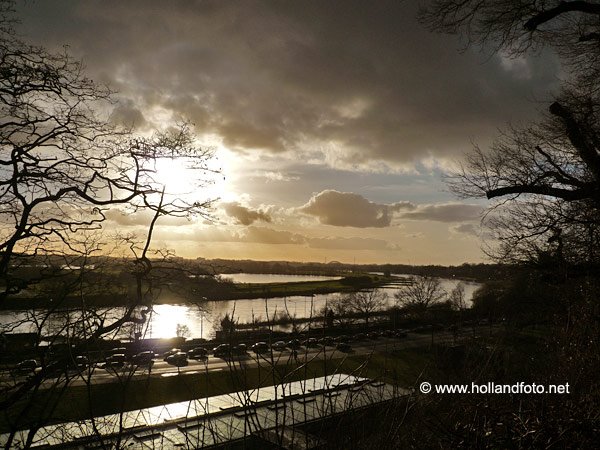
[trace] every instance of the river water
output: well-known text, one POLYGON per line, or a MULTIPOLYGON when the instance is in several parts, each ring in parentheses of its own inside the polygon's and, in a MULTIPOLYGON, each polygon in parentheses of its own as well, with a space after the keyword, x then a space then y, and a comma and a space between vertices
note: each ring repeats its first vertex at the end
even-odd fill
MULTIPOLYGON (((176 336, 178 331, 186 337, 201 337, 209 339, 213 337, 222 317, 227 314, 240 323, 249 323, 256 321, 271 320, 284 312, 296 318, 306 318, 317 315, 331 300, 337 298, 340 294, 316 294, 312 296, 293 296, 282 298, 258 299, 244 299, 225 301, 210 301, 200 306, 176 304, 163 304, 154 306, 153 311, 149 316, 148 326, 144 333, 145 338, 166 338, 176 336)), ((35 314, 18 311, 2 311, 0 315, 0 331, 11 332, 27 332, 35 329, 34 323, 44 317, 43 311, 38 312, 40 319, 36 319, 35 314)), ((262 274, 227 274, 223 276, 236 282, 251 283, 263 283, 335 279, 335 277, 284 275, 262 274)), ((69 316, 65 313, 58 314, 51 318, 46 327, 47 331, 59 330, 65 322, 80 318, 80 312, 72 312, 73 316, 69 316)), ((479 283, 463 281, 466 304, 470 306, 474 292, 480 287, 479 283)), ((380 288, 388 295, 387 304, 392 307, 395 303, 394 294, 402 288, 395 286, 380 288)), ((460 280, 440 279, 444 289, 449 292, 459 284, 460 280)), ((120 311, 116 309, 102 311, 108 318, 117 317, 120 311)))

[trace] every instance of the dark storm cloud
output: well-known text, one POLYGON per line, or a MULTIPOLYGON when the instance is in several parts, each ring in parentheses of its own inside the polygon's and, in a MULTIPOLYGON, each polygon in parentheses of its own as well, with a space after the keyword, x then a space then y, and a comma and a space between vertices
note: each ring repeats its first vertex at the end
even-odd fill
POLYGON ((340 192, 333 190, 325 190, 315 195, 304 205, 298 208, 299 212, 316 217, 323 224, 336 226, 365 228, 366 227, 375 227, 380 228, 390 226, 394 211, 412 209, 416 206, 409 202, 402 202, 389 205, 372 202, 358 194, 346 192, 340 192))
POLYGON ((506 121, 523 119, 533 111, 529 100, 545 94, 555 83, 556 65, 550 57, 512 63, 495 56, 485 63, 486 57, 472 52, 457 53, 458 44, 453 39, 427 32, 415 20, 417 2, 380 1, 294 2, 260 1, 205 1, 201 2, 124 1, 78 1, 28 2, 19 6, 27 36, 57 48, 65 44, 85 60, 90 75, 114 86, 121 96, 135 103, 114 113, 125 120, 152 120, 148 115, 140 116, 136 113, 158 107, 193 120, 200 130, 221 134, 226 145, 240 150, 258 148, 275 153, 289 150, 324 154, 330 165, 357 166, 379 159, 391 164, 410 162, 425 156, 454 156, 469 146, 470 138, 485 142, 506 121))
POLYGON ((243 206, 237 202, 230 202, 228 203, 223 203, 222 206, 226 214, 234 219, 239 224, 246 225, 250 225, 256 221, 271 222, 272 220, 271 216, 266 212, 262 210, 256 210, 243 206))

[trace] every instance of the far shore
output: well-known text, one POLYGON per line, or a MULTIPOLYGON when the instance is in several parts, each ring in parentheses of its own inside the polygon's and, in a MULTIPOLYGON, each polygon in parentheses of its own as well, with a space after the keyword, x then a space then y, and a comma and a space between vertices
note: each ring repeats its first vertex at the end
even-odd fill
MULTIPOLYGON (((159 295, 152 304, 196 304, 206 301, 224 301, 246 299, 258 299, 297 296, 309 296, 321 294, 353 292, 359 290, 377 288, 403 279, 394 276, 362 275, 345 277, 340 279, 296 282, 261 283, 224 283, 217 289, 205 292, 202 298, 188 298, 171 293, 167 295, 159 295)), ((22 296, 18 295, 0 302, 0 310, 13 310, 50 309, 62 310, 79 308, 83 307, 81 297, 67 297, 58 301, 45 298, 22 296)), ((124 307, 132 304, 131 298, 125 295, 89 295, 85 297, 85 307, 124 307)))

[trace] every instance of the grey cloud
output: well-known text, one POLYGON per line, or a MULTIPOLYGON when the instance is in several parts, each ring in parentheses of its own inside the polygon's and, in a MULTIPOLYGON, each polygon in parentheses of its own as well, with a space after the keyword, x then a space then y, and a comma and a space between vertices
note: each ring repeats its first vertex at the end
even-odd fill
POLYGON ((240 230, 232 230, 224 228, 212 227, 208 227, 193 231, 188 230, 184 231, 162 230, 157 230, 156 234, 159 238, 172 241, 218 242, 272 244, 276 245, 291 244, 297 244, 302 245, 306 243, 306 237, 302 235, 282 230, 277 230, 266 227, 260 227, 250 226, 240 230))
POLYGON ((305 205, 296 209, 302 213, 316 217, 321 223, 329 225, 365 228, 366 227, 375 227, 379 228, 391 226, 393 218, 447 222, 461 222, 478 220, 483 210, 481 206, 477 205, 457 203, 429 204, 417 205, 411 202, 403 201, 390 204, 382 204, 373 202, 357 194, 332 190, 325 190, 313 196, 305 205))
POLYGON ((326 238, 314 238, 308 239, 308 245, 312 248, 316 248, 338 250, 399 250, 398 246, 382 239, 352 237, 348 238, 334 237, 330 237, 326 238))
POLYGON ((224 144, 229 147, 235 148, 262 149, 269 149, 273 151, 284 151, 284 146, 278 132, 269 127, 263 127, 259 125, 243 122, 229 122, 218 126, 218 131, 224 138, 224 144))
POLYGON ((292 173, 287 173, 279 171, 274 171, 264 170, 253 175, 252 178, 262 178, 269 182, 273 181, 276 182, 283 182, 298 181, 300 180, 300 176, 296 174, 292 173))
POLYGON ((258 1, 228 2, 213 0, 200 2, 116 1, 62 2, 19 2, 26 34, 57 49, 67 43, 76 54, 84 58, 91 76, 108 81, 123 95, 135 99, 135 109, 166 108, 176 116, 188 116, 202 131, 220 133, 227 145, 242 150, 257 148, 276 153, 286 150, 329 153, 326 143, 337 142, 343 151, 337 157, 324 160, 354 167, 376 160, 403 164, 428 155, 456 157, 474 139, 481 142, 496 134, 497 125, 530 117, 534 107, 528 99, 542 96, 557 84, 555 60, 547 56, 526 59, 527 77, 518 76, 504 59, 495 57, 482 64, 485 57, 469 51, 459 55, 457 40, 427 32, 414 18, 418 2, 381 1, 297 2, 258 1))
MULTIPOLYGON (((129 226, 133 227, 140 226, 148 227, 152 220, 153 215, 150 211, 126 212, 116 208, 104 212, 106 219, 121 226, 129 226)), ((159 218, 157 222, 159 226, 176 226, 189 225, 190 221, 183 217, 164 216, 159 218)))
POLYGON ((143 114, 134 104, 131 100, 123 100, 116 105, 111 114, 109 120, 111 123, 133 129, 138 129, 145 128, 148 124, 143 114))
POLYGON ((243 206, 238 202, 232 202, 228 203, 221 203, 227 215, 235 219, 236 223, 244 225, 250 225, 256 221, 271 222, 272 220, 271 216, 264 210, 254 210, 247 207, 243 206))
POLYGON ((454 203, 444 204, 422 205, 415 210, 403 213, 400 217, 405 219, 438 221, 443 222, 457 222, 478 220, 483 211, 482 207, 478 205, 454 203))
POLYGON ((390 227, 394 211, 415 208, 411 202, 403 202, 390 205, 374 203, 357 194, 332 190, 325 190, 315 195, 304 205, 297 209, 299 212, 316 217, 321 223, 334 226, 355 227, 363 228, 368 227, 390 227))
POLYGON ((306 238, 304 236, 286 231, 276 230, 264 227, 250 227, 238 234, 238 236, 241 242, 247 242, 267 244, 303 244, 306 238))
POLYGON ((313 238, 283 230, 276 230, 271 228, 250 226, 241 230, 231 230, 214 227, 208 227, 192 233, 172 231, 158 230, 156 235, 160 238, 175 241, 216 242, 253 243, 279 245, 305 245, 311 248, 338 250, 398 250, 399 246, 382 239, 355 237, 333 237, 313 238))
POLYGON ((467 223, 462 224, 456 225, 451 227, 451 231, 455 233, 465 234, 469 235, 478 236, 479 227, 477 227, 473 224, 467 223))
POLYGON ((496 238, 495 234, 488 228, 487 228, 485 222, 480 225, 470 224, 461 224, 450 227, 450 231, 457 234, 462 234, 470 236, 474 236, 480 239, 489 243, 495 240, 496 238))

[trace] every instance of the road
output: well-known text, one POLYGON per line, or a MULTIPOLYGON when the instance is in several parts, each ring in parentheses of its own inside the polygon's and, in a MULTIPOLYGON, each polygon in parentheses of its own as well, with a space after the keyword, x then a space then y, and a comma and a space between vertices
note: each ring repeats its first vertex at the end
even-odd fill
MULTIPOLYGON (((275 351, 259 355, 250 352, 246 355, 225 359, 212 356, 200 361, 190 359, 187 366, 178 368, 160 360, 155 361, 151 368, 139 366, 138 367, 126 366, 122 369, 110 371, 99 367, 91 367, 79 374, 74 374, 70 382, 72 386, 103 383, 112 383, 127 380, 137 380, 152 377, 168 377, 229 370, 233 368, 252 368, 260 365, 266 367, 273 365, 300 364, 309 361, 328 359, 329 360, 340 360, 351 355, 362 355, 366 356, 370 354, 424 346, 432 343, 432 334, 424 334, 410 333, 404 338, 381 337, 374 340, 370 339, 352 343, 352 349, 350 353, 344 353, 332 346, 313 348, 299 348, 296 361, 291 350, 275 351)), ((441 332, 433 334, 433 342, 438 343, 452 343, 474 333, 471 331, 462 331, 458 336, 449 332, 441 332)), ((48 387, 56 385, 57 379, 49 379, 43 383, 48 387)))

